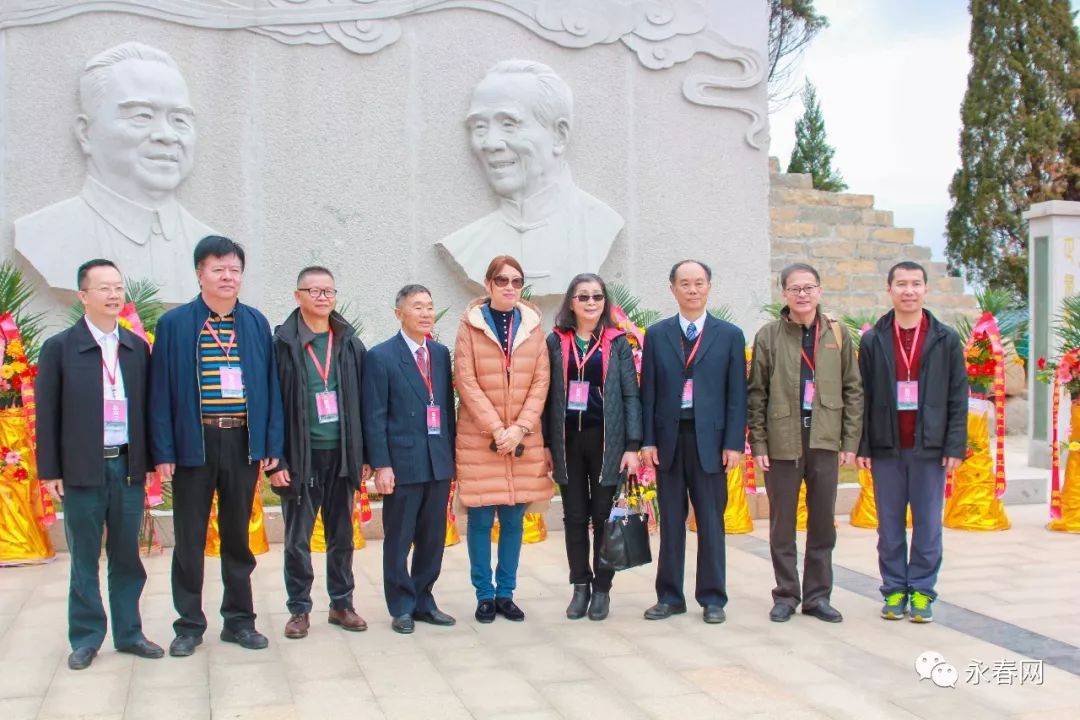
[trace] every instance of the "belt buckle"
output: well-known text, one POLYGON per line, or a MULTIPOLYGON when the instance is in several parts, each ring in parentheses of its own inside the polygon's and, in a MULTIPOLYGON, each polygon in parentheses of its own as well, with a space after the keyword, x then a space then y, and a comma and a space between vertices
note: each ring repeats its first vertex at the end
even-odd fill
POLYGON ((114 459, 120 456, 120 447, 105 447, 103 455, 104 459, 114 459))
POLYGON ((812 416, 803 416, 802 419, 802 427, 807 429, 811 427, 812 416))
POLYGON ((228 417, 222 417, 217 419, 217 425, 219 429, 231 429, 235 427, 234 422, 234 418, 228 417))

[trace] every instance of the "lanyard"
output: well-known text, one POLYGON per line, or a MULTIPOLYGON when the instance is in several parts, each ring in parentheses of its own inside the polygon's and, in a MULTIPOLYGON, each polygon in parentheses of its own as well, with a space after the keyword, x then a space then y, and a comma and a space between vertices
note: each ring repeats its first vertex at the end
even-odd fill
POLYGON ((598 338, 597 340, 590 350, 586 353, 582 350, 580 350, 575 341, 575 350, 579 350, 575 354, 575 362, 578 369, 579 381, 583 379, 583 375, 584 369, 592 355, 596 353, 600 346, 600 342, 598 338))
POLYGON ((324 390, 328 391, 328 381, 331 368, 331 362, 333 342, 333 332, 330 328, 325 358, 325 368, 320 364, 312 348, 312 343, 308 343, 306 346, 307 351, 310 356, 316 370, 324 384, 324 390))
POLYGON ((811 371, 812 377, 816 378, 816 364, 819 335, 819 320, 816 319, 813 326, 814 337, 813 350, 813 360, 807 356, 804 345, 800 345, 800 353, 803 359, 806 363, 811 371))
POLYGON ((105 344, 102 345, 102 366, 104 370, 111 387, 114 398, 115 395, 118 377, 119 359, 119 350, 118 346, 112 369, 109 368, 105 358, 105 344))
POLYGON ((509 378, 511 370, 511 352, 514 336, 513 314, 511 313, 508 323, 506 346, 502 348, 504 356, 504 364, 505 370, 509 378))
POLYGON ((434 406, 433 381, 431 377, 431 359, 430 352, 424 344, 419 349, 425 350, 424 354, 426 367, 422 366, 418 357, 414 354, 416 364, 429 393, 429 403, 434 406))
MULTIPOLYGON (((689 369, 698 350, 702 340, 704 329, 704 323, 702 323, 703 327, 699 333, 692 349, 685 361, 685 370, 689 369)), ((685 334, 683 336, 685 339, 685 334)))
MULTIPOLYGON (((214 340, 225 356, 227 366, 230 366, 230 357, 232 349, 236 346, 235 340, 236 334, 235 325, 229 336, 229 342, 227 347, 222 342, 218 334, 210 323, 209 317, 204 323, 205 327, 211 335, 214 340)), ((219 316, 219 323, 225 320, 219 316)))
POLYGON ((911 367, 918 347, 918 343, 922 324, 921 318, 915 329, 911 352, 910 356, 904 349, 900 334, 900 329, 899 324, 894 321, 894 328, 898 346, 907 371, 907 380, 911 381, 911 367))

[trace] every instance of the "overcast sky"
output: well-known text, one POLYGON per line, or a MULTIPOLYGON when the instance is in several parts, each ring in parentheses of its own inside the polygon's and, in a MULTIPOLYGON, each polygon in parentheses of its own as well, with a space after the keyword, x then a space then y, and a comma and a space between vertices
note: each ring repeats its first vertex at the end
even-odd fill
MULTIPOLYGON (((970 23, 966 0, 816 0, 816 8, 830 19, 830 27, 820 34, 805 55, 800 69, 816 86, 830 144, 836 149, 833 166, 841 171, 851 191, 876 195, 876 208, 894 211, 897 226, 915 228, 916 243, 931 246, 936 260, 943 260, 945 215, 950 205, 948 186, 958 164, 959 115, 971 62, 967 52, 970 23)), ((787 107, 771 116, 771 155, 778 156, 785 171, 794 141, 794 123, 804 110, 797 96, 787 107)))

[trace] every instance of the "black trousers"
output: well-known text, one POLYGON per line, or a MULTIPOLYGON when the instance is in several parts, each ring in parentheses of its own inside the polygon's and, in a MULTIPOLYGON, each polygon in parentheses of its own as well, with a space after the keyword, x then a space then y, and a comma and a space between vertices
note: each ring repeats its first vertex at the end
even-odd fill
POLYGON ((384 589, 388 610, 393 618, 417 612, 431 612, 437 608, 433 595, 433 587, 441 572, 445 543, 447 514, 450 480, 419 483, 396 483, 393 493, 383 496, 383 518, 384 536, 383 559, 384 589), (411 570, 408 564, 410 546, 412 550, 411 570))
POLYGON ((341 610, 352 608, 354 585, 352 563, 354 550, 352 533, 353 487, 349 477, 340 477, 341 449, 312 449, 311 459, 314 478, 310 485, 295 477, 297 495, 284 499, 282 509, 285 525, 284 572, 287 594, 287 607, 291 614, 308 614, 312 608, 311 590, 314 578, 310 545, 316 517, 321 509, 326 545, 327 586, 331 608, 341 610))
POLYGON ((138 537, 143 517, 145 490, 142 478, 129 479, 127 456, 105 460, 105 483, 100 486, 89 487, 65 486, 64 498, 65 532, 71 559, 68 603, 69 639, 72 649, 87 647, 99 649, 105 637, 107 621, 99 587, 99 568, 103 531, 107 529, 106 544, 109 604, 113 627, 113 641, 116 648, 125 648, 143 639, 139 602, 147 577, 139 554, 138 537))
POLYGON ((727 602, 724 512, 727 501, 727 482, 725 472, 711 474, 703 471, 699 458, 694 422, 684 419, 680 424, 673 464, 668 471, 658 473, 657 489, 660 508, 660 542, 656 589, 658 601, 673 605, 685 604, 683 589, 688 501, 692 504, 696 517, 698 540, 696 601, 702 606, 711 605, 725 606, 727 602))
POLYGON ((172 584, 173 602, 179 616, 173 625, 176 635, 202 636, 208 624, 202 606, 202 594, 204 575, 204 553, 211 505, 215 489, 218 494, 218 520, 221 545, 221 572, 224 588, 220 611, 226 628, 234 631, 253 628, 255 619, 250 577, 257 563, 249 547, 248 529, 259 468, 257 463, 248 463, 247 428, 220 429, 204 425, 205 464, 201 466, 177 466, 173 482, 175 544, 172 565, 172 584))
POLYGON ((571 429, 566 430, 566 463, 568 482, 560 488, 563 503, 566 552, 570 571, 570 582, 574 584, 591 584, 595 591, 609 592, 615 571, 600 569, 599 558, 605 522, 609 515, 617 485, 599 485, 603 456, 604 432, 602 426, 579 431, 571 429), (590 520, 592 527, 592 565, 590 569, 590 541, 589 532, 590 520))
POLYGON ((769 502, 770 549, 776 584, 772 593, 773 601, 796 606, 801 602, 808 608, 830 598, 833 584, 832 552, 837 540, 834 517, 838 480, 838 453, 825 450, 809 449, 809 428, 803 432, 802 457, 797 461, 771 460, 765 479, 769 502), (807 533, 804 560, 804 572, 801 595, 797 560, 796 533, 798 498, 803 479, 806 483, 807 533))

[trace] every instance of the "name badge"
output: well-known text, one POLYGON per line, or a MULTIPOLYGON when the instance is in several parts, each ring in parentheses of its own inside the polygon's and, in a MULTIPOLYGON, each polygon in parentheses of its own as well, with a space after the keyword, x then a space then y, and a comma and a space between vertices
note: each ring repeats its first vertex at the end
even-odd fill
POLYGON ((220 367, 220 385, 222 398, 244 398, 244 390, 241 367, 220 367))
POLYGON ((813 402, 815 394, 815 383, 809 380, 804 383, 804 390, 802 400, 802 410, 812 410, 813 402))
POLYGON ((567 409, 574 411, 582 411, 587 410, 589 390, 589 381, 571 381, 569 388, 567 409))
POLYGON ((918 386, 918 381, 897 381, 897 410, 907 411, 917 410, 919 393, 918 386))
POLYGON ((681 399, 681 409, 693 408, 693 378, 685 379, 681 399))
POLYGON ((339 420, 339 415, 336 391, 326 391, 316 393, 315 398, 319 424, 335 422, 339 420))
POLYGON ((427 435, 441 435, 441 407, 437 405, 428 405, 426 412, 427 435))
POLYGON ((127 424, 127 403, 126 399, 104 399, 104 429, 107 431, 121 431, 125 429, 127 424))

